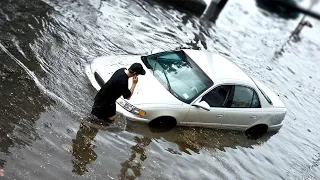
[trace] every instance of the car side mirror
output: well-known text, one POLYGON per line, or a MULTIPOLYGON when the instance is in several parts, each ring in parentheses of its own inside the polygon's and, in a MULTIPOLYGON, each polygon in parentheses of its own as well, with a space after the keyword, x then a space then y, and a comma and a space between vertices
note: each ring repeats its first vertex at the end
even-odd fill
POLYGON ((193 106, 198 107, 204 109, 208 111, 210 111, 210 107, 207 102, 203 101, 199 102, 195 102, 197 103, 193 104, 193 106))

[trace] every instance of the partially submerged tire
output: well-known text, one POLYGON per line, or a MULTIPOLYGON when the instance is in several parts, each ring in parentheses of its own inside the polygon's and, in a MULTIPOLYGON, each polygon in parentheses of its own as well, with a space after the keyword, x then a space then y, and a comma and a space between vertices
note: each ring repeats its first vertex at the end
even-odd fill
POLYGON ((171 129, 175 127, 177 123, 175 119, 172 117, 161 117, 157 118, 148 123, 149 125, 149 127, 153 128, 170 129, 171 129))
POLYGON ((261 138, 267 131, 268 127, 267 125, 259 124, 261 125, 256 125, 252 127, 245 131, 246 136, 251 139, 256 139, 261 138))

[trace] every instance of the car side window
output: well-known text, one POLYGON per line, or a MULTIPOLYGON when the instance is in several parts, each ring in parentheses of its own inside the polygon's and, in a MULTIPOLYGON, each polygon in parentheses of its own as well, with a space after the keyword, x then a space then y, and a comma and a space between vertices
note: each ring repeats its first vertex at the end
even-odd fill
POLYGON ((253 93, 254 93, 251 105, 251 108, 260 108, 261 107, 259 99, 257 94, 254 90, 253 93))
POLYGON ((259 98, 254 90, 248 87, 237 85, 235 86, 234 87, 234 92, 232 102, 230 106, 232 108, 259 108, 260 106, 259 98))
POLYGON ((208 103, 210 107, 224 107, 226 103, 227 98, 230 93, 231 89, 232 86, 228 85, 224 85, 217 87, 212 90, 202 97, 202 100, 208 103))

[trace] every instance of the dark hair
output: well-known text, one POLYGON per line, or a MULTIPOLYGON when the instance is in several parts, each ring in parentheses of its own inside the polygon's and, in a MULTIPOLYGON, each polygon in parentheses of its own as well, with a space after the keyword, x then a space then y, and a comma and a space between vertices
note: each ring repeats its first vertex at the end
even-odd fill
POLYGON ((134 73, 142 75, 145 75, 146 73, 146 72, 143 68, 143 66, 139 63, 133 63, 128 70, 129 70, 129 72, 133 74, 134 73))

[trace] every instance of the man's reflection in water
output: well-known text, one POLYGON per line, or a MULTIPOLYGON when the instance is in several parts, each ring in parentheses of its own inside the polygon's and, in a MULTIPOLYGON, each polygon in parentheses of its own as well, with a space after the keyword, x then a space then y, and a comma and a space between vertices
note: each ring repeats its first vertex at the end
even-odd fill
POLYGON ((97 118, 93 116, 89 115, 89 116, 85 118, 83 122, 80 123, 80 126, 78 131, 76 135, 76 139, 73 139, 72 152, 73 157, 74 155, 74 159, 72 160, 73 166, 73 172, 79 174, 77 175, 82 175, 86 173, 88 171, 86 166, 97 159, 97 155, 93 150, 95 147, 93 143, 96 136, 98 132, 98 130, 105 129, 113 123, 109 122, 106 122, 97 118))
POLYGON ((94 140, 99 130, 107 131, 112 132, 122 131, 126 124, 126 120, 119 116, 116 121, 106 121, 99 119, 92 115, 88 115, 80 124, 79 130, 77 131, 76 138, 72 140, 73 144, 72 145, 72 154, 74 157, 73 161, 72 159, 73 167, 72 173, 73 172, 79 175, 83 175, 88 172, 87 165, 96 160, 98 155, 94 152, 95 145, 94 144, 95 140, 94 140))
POLYGON ((92 143, 94 139, 98 132, 98 129, 89 125, 86 123, 82 122, 76 135, 76 139, 72 139, 73 143, 72 147, 73 149, 72 154, 74 157, 73 161, 72 159, 73 167, 73 172, 77 173, 78 175, 82 175, 88 171, 86 166, 97 159, 97 154, 93 151, 94 146, 92 143))
POLYGON ((131 147, 132 151, 130 158, 121 164, 122 168, 120 171, 119 179, 134 179, 139 176, 141 175, 142 162, 147 158, 146 153, 146 147, 151 143, 151 139, 147 137, 140 138, 136 136, 135 135, 134 139, 137 144, 131 147))

